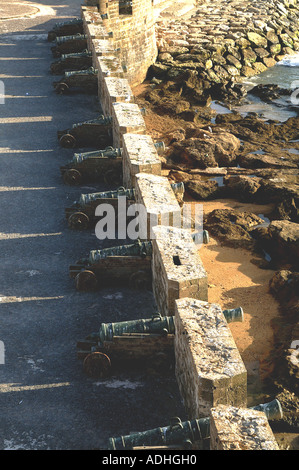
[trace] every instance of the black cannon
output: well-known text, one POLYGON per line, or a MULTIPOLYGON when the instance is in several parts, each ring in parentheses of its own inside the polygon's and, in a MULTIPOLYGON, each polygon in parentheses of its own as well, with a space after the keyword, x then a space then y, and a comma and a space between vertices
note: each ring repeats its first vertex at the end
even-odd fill
POLYGON ((76 34, 76 35, 56 37, 56 46, 51 47, 52 54, 54 58, 58 58, 65 54, 81 52, 87 49, 87 35, 83 34, 76 34))
MULTIPOLYGON (((104 180, 108 185, 117 186, 121 186, 123 178, 122 173, 122 148, 114 148, 110 146, 102 150, 79 153, 75 153, 73 159, 68 164, 61 167, 60 168, 65 184, 72 185, 78 185, 85 181, 100 181, 104 180)), ((154 143, 158 153, 163 151, 164 146, 163 142, 154 143)), ((65 138, 66 139, 70 139, 69 137, 65 138)))
POLYGON ((82 34, 83 32, 83 20, 80 18, 76 18, 71 20, 63 22, 56 23, 52 30, 48 32, 48 40, 49 42, 53 42, 58 37, 70 35, 82 34))
POLYGON ((70 266, 69 271, 70 277, 75 279, 75 286, 78 291, 90 291, 98 289, 102 286, 106 286, 117 283, 120 285, 129 286, 136 289, 151 289, 152 274, 151 269, 152 247, 151 242, 143 242, 136 240, 134 244, 116 246, 99 250, 91 250, 88 258, 79 260, 75 265, 70 266))
POLYGON ((84 89, 91 93, 97 94, 98 88, 98 70, 92 67, 84 70, 74 71, 65 72, 64 77, 60 80, 53 83, 55 91, 59 94, 64 94, 68 92, 72 89, 84 89))
POLYGON ((53 75, 60 75, 67 71, 84 70, 92 66, 92 53, 87 50, 78 53, 62 54, 61 58, 50 65, 50 70, 53 75))
POLYGON ((120 148, 107 147, 103 150, 83 153, 75 153, 72 160, 67 164, 61 167, 60 170, 65 184, 72 185, 78 185, 87 180, 96 181, 104 180, 109 185, 114 185, 119 186, 122 182, 122 153, 120 148))
MULTIPOLYGON (((79 200, 74 202, 70 208, 66 208, 65 212, 69 227, 78 230, 83 230, 89 227, 91 223, 95 221, 95 210, 99 204, 109 204, 114 207, 116 216, 116 223, 118 218, 117 216, 119 205, 119 198, 125 198, 125 202, 126 206, 121 206, 120 210, 123 211, 125 207, 127 211, 128 206, 135 203, 135 189, 126 189, 121 187, 116 190, 95 193, 81 194, 79 200)), ((171 185, 174 192, 180 200, 183 198, 184 190, 184 183, 175 183, 171 185)))
POLYGON ((84 147, 93 147, 104 148, 112 144, 112 118, 101 115, 97 119, 89 120, 84 122, 73 124, 71 128, 62 131, 58 131, 57 135, 61 146, 67 148, 74 148, 79 146, 84 147))
MULTIPOLYGON (((107 377, 111 371, 111 366, 116 364, 122 367, 125 363, 135 361, 139 362, 143 366, 148 363, 152 366, 159 366, 164 371, 174 365, 174 346, 175 324, 173 316, 168 316, 162 317, 158 312, 149 319, 143 319, 113 323, 102 323, 98 332, 91 334, 81 341, 77 342, 77 358, 83 360, 83 369, 86 374, 93 377, 107 377)), ((241 307, 229 310, 224 310, 223 313, 228 323, 239 321, 243 321, 243 311, 241 307)))
MULTIPOLYGON (((200 449, 204 441, 210 438, 210 417, 198 419, 183 422, 178 418, 173 418, 168 426, 161 427, 146 431, 130 433, 129 435, 109 439, 107 450, 136 450, 148 448, 156 449, 162 447, 166 449, 200 449)), ((268 420, 272 421, 281 419, 283 415, 280 402, 275 398, 273 401, 253 407, 251 409, 264 412, 268 420)))

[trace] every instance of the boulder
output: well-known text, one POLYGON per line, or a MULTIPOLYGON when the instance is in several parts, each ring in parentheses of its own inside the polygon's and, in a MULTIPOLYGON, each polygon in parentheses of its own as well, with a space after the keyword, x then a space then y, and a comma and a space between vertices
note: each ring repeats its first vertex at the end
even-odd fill
POLYGON ((250 234, 251 231, 254 227, 263 223, 262 219, 254 214, 247 212, 241 212, 231 209, 216 209, 204 217, 204 226, 213 236, 228 246, 249 248, 251 249, 255 247, 255 241, 250 234))
POLYGON ((220 166, 233 166, 240 147, 240 140, 233 135, 224 131, 214 133, 207 130, 198 130, 202 134, 197 137, 190 138, 174 144, 173 151, 171 157, 173 161, 180 162, 190 163, 190 167, 201 168, 220 166))

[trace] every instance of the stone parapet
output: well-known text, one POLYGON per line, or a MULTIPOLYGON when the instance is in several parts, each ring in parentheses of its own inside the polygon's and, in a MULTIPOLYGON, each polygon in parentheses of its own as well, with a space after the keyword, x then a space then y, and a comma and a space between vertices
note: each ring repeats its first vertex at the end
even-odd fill
POLYGON ((123 183, 126 188, 134 188, 136 184, 136 175, 139 173, 149 173, 155 175, 161 176, 161 162, 160 160, 152 138, 148 135, 130 134, 124 134, 123 139, 123 183))
POLYGON ((210 450, 279 450, 278 446, 265 414, 263 412, 250 409, 238 408, 230 406, 219 405, 215 408, 212 408, 210 412, 210 450))
POLYGON ((146 134, 146 126, 142 115, 138 105, 133 103, 116 102, 112 104, 113 133, 113 145, 116 147, 123 147, 123 135, 127 133, 146 134))
POLYGON ((173 316, 175 313, 175 303, 177 299, 188 297, 208 301, 208 286, 207 275, 198 252, 198 248, 194 242, 190 232, 179 228, 161 225, 153 228, 154 237, 152 241, 153 247, 152 267, 153 277, 153 291, 159 312, 163 315, 169 315, 173 316))
POLYGON ((220 404, 230 405, 243 408, 247 406, 247 372, 220 306, 192 298, 184 298, 175 301, 175 325, 176 329, 175 340, 176 376, 178 384, 185 406, 187 414, 191 419, 209 416, 210 409, 220 404))
POLYGON ((130 87, 129 83, 126 79, 114 77, 105 77, 102 84, 101 95, 101 103, 103 111, 105 115, 112 115, 112 103, 123 102, 134 102, 134 97, 130 87))
POLYGON ((181 220, 181 210, 177 200, 169 182, 167 178, 157 175, 142 173, 136 174, 136 184, 135 188, 136 192, 136 203, 142 205, 144 212, 141 216, 142 224, 144 231, 143 238, 150 239, 156 238, 153 232, 153 227, 160 225, 180 226, 181 220))

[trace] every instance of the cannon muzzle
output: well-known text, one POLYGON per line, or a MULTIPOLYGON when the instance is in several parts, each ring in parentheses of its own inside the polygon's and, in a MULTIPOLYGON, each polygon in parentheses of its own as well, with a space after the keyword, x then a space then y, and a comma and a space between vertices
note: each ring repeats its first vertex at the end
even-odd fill
POLYGON ((58 45, 64 43, 68 41, 75 40, 85 40, 87 39, 87 35, 81 34, 79 33, 75 35, 65 36, 60 36, 56 37, 56 44, 58 45))
POLYGON ((89 264, 91 265, 97 263, 98 260, 105 258, 109 256, 137 256, 144 257, 152 255, 152 242, 142 242, 138 239, 134 244, 117 246, 100 250, 94 250, 90 251, 89 258, 89 264))

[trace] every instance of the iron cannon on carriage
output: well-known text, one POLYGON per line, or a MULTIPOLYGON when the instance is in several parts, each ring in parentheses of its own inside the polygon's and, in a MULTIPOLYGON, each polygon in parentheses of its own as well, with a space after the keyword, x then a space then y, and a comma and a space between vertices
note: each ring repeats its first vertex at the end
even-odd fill
POLYGON ((74 89, 84 89, 91 93, 97 94, 98 88, 98 70, 93 67, 83 70, 78 70, 65 72, 64 76, 61 80, 53 82, 54 90, 59 94, 64 94, 74 89))
POLYGON ((128 286, 135 289, 151 289, 152 277, 151 265, 152 253, 152 242, 142 242, 139 238, 136 242, 128 245, 121 245, 99 250, 91 250, 89 254, 88 258, 78 260, 75 265, 70 266, 69 271, 70 277, 75 279, 75 286, 78 291, 92 291, 104 286, 108 286, 116 282, 120 285, 128 286))
MULTIPOLYGON (((164 371, 174 365, 174 346, 175 322, 173 316, 166 316, 162 317, 160 313, 156 313, 151 318, 134 320, 114 323, 102 323, 98 332, 93 333, 89 335, 83 340, 77 342, 77 355, 78 359, 83 360, 83 369, 86 374, 93 377, 106 377, 111 373, 111 368, 117 366, 121 368, 129 362, 139 363, 143 367, 147 364, 151 367, 159 368, 164 371)), ((228 323, 233 322, 241 322, 244 320, 243 309, 240 307, 222 311, 228 323)))
POLYGON ((93 147, 104 148, 112 144, 112 117, 101 115, 95 119, 73 124, 71 128, 56 132, 61 146, 66 148, 85 147, 93 147))
POLYGON ((83 20, 80 18, 76 18, 71 20, 63 22, 56 23, 52 29, 48 33, 48 40, 49 42, 53 42, 58 37, 70 35, 82 34, 83 32, 83 20))
POLYGON ((65 184, 72 185, 78 185, 87 180, 96 181, 104 180, 107 184, 119 186, 122 182, 122 153, 120 148, 107 147, 103 150, 83 153, 75 153, 71 161, 65 165, 60 167, 60 170, 65 184))
MULTIPOLYGON (((60 168, 65 184, 72 185, 78 185, 87 180, 94 181, 100 181, 104 180, 108 185, 119 186, 122 184, 122 148, 114 148, 110 146, 102 150, 80 153, 75 153, 73 159, 68 164, 63 166, 60 168)), ((156 142, 155 146, 158 152, 161 153, 165 147, 163 142, 156 142)), ((69 137, 65 137, 65 139, 69 139, 69 137)))
MULTIPOLYGON (((67 220, 70 228, 78 230, 83 230, 88 228, 92 222, 96 220, 95 211, 99 204, 109 204, 114 207, 116 216, 116 223, 118 218, 117 215, 119 207, 119 202, 120 198, 125 198, 125 206, 121 205, 120 210, 123 212, 132 204, 136 203, 135 194, 135 189, 127 189, 121 187, 116 190, 95 193, 81 194, 79 200, 74 202, 73 205, 65 210, 67 220)), ((175 194, 180 200, 183 198, 184 190, 184 183, 173 183, 171 186, 175 194)))
MULTIPOLYGON (((210 418, 208 417, 182 422, 177 416, 171 420, 169 425, 141 432, 135 432, 125 436, 115 437, 109 439, 107 449, 110 450, 129 450, 152 449, 202 449, 204 442, 210 438, 210 418)), ((275 399, 270 402, 260 404, 249 409, 265 412, 268 421, 281 420, 283 415, 282 408, 279 400, 275 399)))
POLYGON ((83 70, 87 69, 92 66, 92 53, 87 50, 77 53, 62 54, 61 58, 50 65, 50 70, 53 75, 60 75, 68 71, 83 70))
POLYGON ((58 58, 62 56, 62 54, 76 53, 81 52, 87 49, 87 35, 83 34, 78 34, 74 35, 56 37, 55 46, 51 47, 52 54, 54 58, 58 58))

